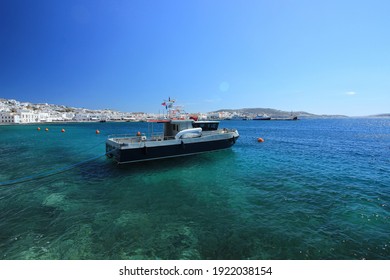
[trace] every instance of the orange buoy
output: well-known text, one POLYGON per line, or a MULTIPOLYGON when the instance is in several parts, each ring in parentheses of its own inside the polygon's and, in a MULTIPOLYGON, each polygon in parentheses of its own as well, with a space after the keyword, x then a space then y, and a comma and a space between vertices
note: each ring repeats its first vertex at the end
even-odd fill
POLYGON ((100 131, 98 130, 96 130, 96 134, 100 134, 100 131))
POLYGON ((40 131, 41 130, 40 127, 37 127, 37 130, 40 131))
POLYGON ((45 128, 45 131, 49 131, 49 129, 47 128, 45 128))
POLYGON ((257 140, 260 144, 260 142, 264 142, 264 139, 262 138, 258 138, 257 140))
POLYGON ((65 129, 61 129, 61 132, 65 132, 65 129))
POLYGON ((141 132, 139 130, 136 135, 139 136, 141 136, 141 132))

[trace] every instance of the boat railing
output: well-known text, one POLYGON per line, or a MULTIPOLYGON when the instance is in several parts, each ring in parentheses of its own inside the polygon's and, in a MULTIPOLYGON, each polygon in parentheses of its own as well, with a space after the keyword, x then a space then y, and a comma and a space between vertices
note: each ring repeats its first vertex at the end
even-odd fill
POLYGON ((223 132, 221 133, 226 133, 233 132, 237 131, 237 129, 231 128, 225 128, 217 130, 223 132))
POLYGON ((162 135, 152 135, 152 136, 148 138, 148 140, 153 141, 162 141, 164 140, 164 136, 162 135))
POLYGON ((114 139, 121 138, 138 138, 141 136, 137 136, 133 134, 111 134, 113 135, 109 135, 108 138, 109 139, 111 139, 116 138, 114 139))
MULTIPOLYGON (((108 139, 118 143, 121 144, 130 144, 143 142, 148 141, 159 141, 174 140, 176 136, 165 136, 162 134, 154 134, 148 137, 144 134, 143 134, 136 136, 133 134, 114 134, 108 136, 108 139)), ((203 134, 206 135, 212 135, 216 133, 229 133, 237 131, 236 129, 226 128, 220 128, 220 129, 212 131, 204 131, 203 134)))
POLYGON ((173 136, 165 136, 162 134, 154 134, 149 137, 148 137, 144 134, 143 134, 139 136, 135 136, 132 134, 114 134, 108 136, 108 139, 120 143, 120 142, 131 143, 135 143, 147 141, 157 141, 172 140, 176 138, 173 136))

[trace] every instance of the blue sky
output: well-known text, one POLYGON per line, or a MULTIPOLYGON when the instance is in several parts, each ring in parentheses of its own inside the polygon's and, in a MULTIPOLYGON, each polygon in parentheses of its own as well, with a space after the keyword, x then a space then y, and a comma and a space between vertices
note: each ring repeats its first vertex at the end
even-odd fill
POLYGON ((319 114, 365 115, 390 112, 390 1, 330 0, 326 1, 286 0, 223 1, 92 0, 88 1, 0 0, 0 97, 33 102, 44 102, 96 109, 110 108, 129 112, 134 111, 157 112, 162 109, 161 103, 164 98, 172 97, 189 112, 204 112, 226 108, 265 107, 291 111, 301 110, 319 114))

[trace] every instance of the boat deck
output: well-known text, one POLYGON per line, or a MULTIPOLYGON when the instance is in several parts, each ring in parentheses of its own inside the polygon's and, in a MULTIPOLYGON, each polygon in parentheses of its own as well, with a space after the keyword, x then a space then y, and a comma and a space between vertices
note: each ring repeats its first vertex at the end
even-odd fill
MULTIPOLYGON (((144 136, 136 136, 128 134, 125 134, 121 135, 110 135, 108 138, 109 140, 118 144, 132 144, 144 142, 150 142, 161 141, 174 140, 175 136, 154 135, 149 137, 144 136)), ((222 134, 237 131, 234 129, 229 129, 223 128, 225 129, 220 129, 212 131, 203 131, 201 136, 199 137, 204 137, 206 136, 222 134)))

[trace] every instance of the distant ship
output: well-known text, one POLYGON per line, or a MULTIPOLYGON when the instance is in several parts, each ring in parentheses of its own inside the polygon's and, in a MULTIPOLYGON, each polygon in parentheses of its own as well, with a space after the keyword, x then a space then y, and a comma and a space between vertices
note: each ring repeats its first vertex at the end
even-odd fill
POLYGON ((257 115, 257 116, 252 119, 254 120, 271 120, 271 117, 265 114, 261 115, 257 115))
POLYGON ((288 120, 286 121, 291 120, 298 120, 298 117, 296 116, 290 116, 292 117, 282 118, 284 117, 276 118, 271 118, 271 120, 288 120))
POLYGON ((298 120, 298 117, 296 115, 292 115, 289 117, 271 117, 265 114, 261 115, 257 115, 254 119, 253 117, 253 120, 281 120, 285 121, 292 120, 298 120))
POLYGON ((219 121, 199 121, 185 117, 176 111, 173 106, 174 100, 169 99, 162 104, 168 108, 168 118, 159 120, 149 120, 149 125, 159 124, 163 124, 163 132, 159 135, 151 135, 148 137, 139 133, 136 135, 118 135, 109 136, 106 142, 106 153, 107 157, 112 158, 120 164, 169 158, 191 155, 229 148, 234 145, 239 136, 237 129, 226 129, 228 128, 218 129, 219 121))

